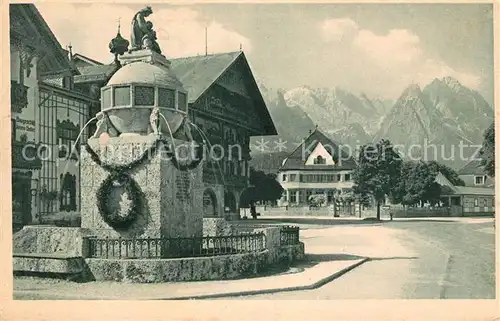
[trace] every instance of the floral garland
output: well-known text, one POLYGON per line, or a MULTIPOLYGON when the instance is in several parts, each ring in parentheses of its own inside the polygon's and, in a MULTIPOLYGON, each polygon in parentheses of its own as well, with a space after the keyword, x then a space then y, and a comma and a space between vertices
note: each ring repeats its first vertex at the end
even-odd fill
MULTIPOLYGON (((85 147, 92 160, 101 167, 111 173, 102 183, 96 193, 98 209, 105 222, 111 226, 118 229, 124 229, 130 226, 136 219, 140 213, 143 203, 143 193, 136 181, 130 176, 129 172, 147 160, 159 150, 162 145, 168 145, 169 141, 162 139, 158 139, 154 145, 148 149, 137 159, 125 165, 118 165, 104 164, 94 150, 87 144, 85 147), (113 212, 109 207, 107 203, 108 198, 116 184, 125 188, 131 200, 132 204, 126 216, 119 215, 117 211, 113 212)), ((197 147, 196 155, 196 159, 192 162, 185 164, 180 164, 178 161, 174 151, 169 151, 167 155, 169 156, 172 163, 178 170, 183 171, 194 169, 199 165, 203 157, 203 145, 197 147)))
POLYGON ((109 176, 104 180, 97 192, 97 206, 105 222, 118 229, 123 229, 129 227, 135 220, 139 214, 143 205, 142 202, 143 197, 142 192, 138 184, 132 177, 125 173, 111 172, 109 176), (112 211, 107 204, 108 196, 110 195, 110 191, 115 187, 117 183, 125 189, 129 196, 132 202, 132 204, 126 216, 122 216, 116 211, 112 211))

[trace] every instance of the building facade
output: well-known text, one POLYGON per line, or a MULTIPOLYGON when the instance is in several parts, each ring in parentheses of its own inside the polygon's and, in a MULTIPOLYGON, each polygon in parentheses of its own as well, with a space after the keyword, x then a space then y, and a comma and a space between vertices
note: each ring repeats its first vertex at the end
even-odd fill
POLYGON ((480 160, 472 160, 463 167, 458 171, 459 178, 462 179, 467 187, 490 187, 494 186, 494 179, 486 174, 484 170, 480 160))
POLYGON ((439 173, 436 178, 436 180, 441 186, 441 198, 443 205, 450 208, 450 214, 456 216, 492 215, 495 213, 495 192, 494 188, 483 187, 459 186, 454 186, 443 174, 439 173))
POLYGON ((301 145, 285 159, 278 173, 278 180, 284 189, 284 194, 279 203, 282 205, 294 206, 292 205, 307 205, 312 195, 322 195, 328 204, 335 203, 343 193, 351 193, 353 185, 352 172, 356 167, 356 163, 351 157, 341 150, 338 144, 333 141, 316 128, 309 136, 305 138, 301 145))
MULTIPOLYGON (((49 221, 60 213, 77 213, 79 209, 79 188, 78 143, 75 147, 76 151, 72 156, 71 151, 84 124, 88 118, 89 109, 92 99, 86 95, 74 91, 73 78, 78 72, 65 54, 61 46, 33 4, 10 4, 10 11, 11 130, 12 152, 12 182, 13 224, 20 226, 32 223, 49 221)), ((80 143, 85 142, 86 133, 82 133, 80 143)))

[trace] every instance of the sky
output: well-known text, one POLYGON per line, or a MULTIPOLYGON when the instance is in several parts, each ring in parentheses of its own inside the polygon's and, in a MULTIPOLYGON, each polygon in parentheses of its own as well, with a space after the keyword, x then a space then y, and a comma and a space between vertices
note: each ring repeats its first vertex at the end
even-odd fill
MULTIPOLYGON (((491 4, 258 4, 206 4, 168 5, 152 4, 153 14, 148 18, 153 22, 163 53, 170 58, 205 54, 205 26, 208 32, 207 41, 208 53, 236 51, 243 49, 256 78, 270 88, 288 89, 300 86, 321 87, 338 87, 356 94, 364 93, 375 98, 397 99, 405 88, 412 83, 424 86, 436 78, 451 76, 469 88, 479 91, 490 104, 493 100, 493 12, 491 4)), ((105 63, 114 60, 108 49, 108 42, 116 35, 119 20, 122 36, 129 39, 131 18, 146 4, 103 4, 37 3, 37 7, 63 47, 71 43, 73 51, 105 63)))

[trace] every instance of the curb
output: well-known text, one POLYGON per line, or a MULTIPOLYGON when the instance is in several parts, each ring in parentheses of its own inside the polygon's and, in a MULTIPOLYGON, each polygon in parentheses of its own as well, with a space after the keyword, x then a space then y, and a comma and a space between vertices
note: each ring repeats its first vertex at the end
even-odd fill
POLYGON ((165 298, 153 299, 156 300, 188 300, 203 299, 218 298, 229 297, 244 296, 262 294, 267 294, 281 292, 285 292, 303 290, 310 290, 318 288, 352 270, 362 264, 370 260, 370 258, 364 258, 358 262, 336 272, 331 275, 324 278, 314 283, 309 285, 295 286, 291 287, 270 289, 258 290, 245 291, 222 293, 201 295, 189 296, 177 297, 165 298))
MULTIPOLYGON (((313 283, 308 285, 295 286, 282 288, 266 289, 258 290, 240 291, 224 293, 218 293, 199 295, 159 298, 141 298, 136 300, 188 300, 207 299, 216 298, 233 297, 275 293, 282 292, 286 292, 304 290, 312 290, 320 287, 343 275, 364 263, 370 260, 370 258, 364 258, 359 261, 313 283)), ((48 300, 116 300, 120 298, 109 297, 91 298, 87 299, 80 297, 62 296, 55 294, 48 300)), ((16 296, 16 290, 12 295, 16 296)), ((16 299, 20 301, 25 299, 16 299)))

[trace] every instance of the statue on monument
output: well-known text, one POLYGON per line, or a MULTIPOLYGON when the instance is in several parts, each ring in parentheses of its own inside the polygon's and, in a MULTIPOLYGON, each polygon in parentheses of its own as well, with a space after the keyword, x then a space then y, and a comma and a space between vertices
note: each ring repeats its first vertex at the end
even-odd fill
POLYGON ((119 133, 118 132, 114 127, 109 119, 108 115, 104 112, 101 111, 96 114, 97 121, 96 130, 92 137, 94 138, 98 138, 102 135, 100 134, 106 133, 110 135, 112 137, 117 137, 119 133))
POLYGON ((161 54, 161 50, 157 42, 156 32, 153 29, 153 23, 144 19, 153 13, 151 6, 146 6, 134 15, 131 25, 131 51, 143 49, 149 49, 158 53, 161 54))

